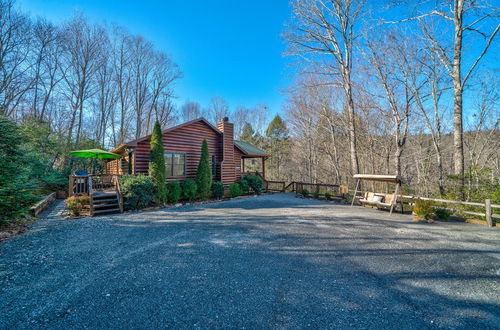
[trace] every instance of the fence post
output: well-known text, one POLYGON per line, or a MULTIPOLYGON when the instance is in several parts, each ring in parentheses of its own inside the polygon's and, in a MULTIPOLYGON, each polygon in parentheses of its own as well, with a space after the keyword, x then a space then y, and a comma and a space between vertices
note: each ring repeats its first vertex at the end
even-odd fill
POLYGON ((490 199, 486 199, 485 202, 485 216, 488 226, 489 227, 493 227, 492 218, 491 205, 491 201, 490 199))

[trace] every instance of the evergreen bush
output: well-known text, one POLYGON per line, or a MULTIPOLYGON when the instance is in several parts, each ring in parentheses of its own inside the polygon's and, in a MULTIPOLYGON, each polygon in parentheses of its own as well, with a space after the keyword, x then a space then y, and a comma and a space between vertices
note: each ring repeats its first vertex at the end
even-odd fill
POLYGON ((197 186, 194 180, 188 179, 182 183, 182 193, 183 197, 189 201, 191 201, 195 199, 197 195, 197 186))
POLYGON ((159 122, 156 120, 151 138, 150 145, 150 152, 149 175, 152 179, 155 186, 154 197, 155 195, 155 202, 158 204, 162 204, 166 202, 168 193, 165 182, 166 180, 166 172, 164 152, 161 127, 159 122))
POLYGON ((431 219, 434 213, 432 201, 417 199, 413 208, 413 213, 419 217, 419 218, 427 220, 431 219))
POLYGON ((241 189, 239 184, 237 183, 231 183, 229 186, 229 190, 231 197, 237 197, 241 195, 241 189))
POLYGON ((240 179, 238 182, 239 186, 240 184, 240 189, 242 194, 248 194, 250 190, 250 187, 248 181, 244 178, 240 179))
POLYGON ((124 205, 126 209, 139 209, 144 208, 150 206, 154 203, 155 193, 155 185, 151 177, 142 175, 137 176, 131 175, 124 175, 120 177, 120 188, 122 192, 124 199, 124 205))
POLYGON ((10 120, 6 117, 0 115, 0 223, 9 221, 11 219, 21 215, 27 210, 29 206, 37 200, 37 197, 32 194, 36 187, 30 179, 27 167, 29 163, 25 158, 20 147, 21 136, 15 123, 10 120))
POLYGON ((212 173, 209 156, 208 145, 206 140, 203 140, 201 151, 201 156, 198 167, 196 175, 196 182, 198 190, 198 196, 202 199, 207 199, 210 197, 211 191, 212 177, 212 173))
POLYGON ((247 181, 249 186, 252 190, 254 192, 259 195, 262 191, 263 183, 262 179, 259 176, 248 174, 244 176, 244 180, 246 180, 247 181))
POLYGON ((213 182, 211 186, 212 196, 217 199, 221 199, 224 195, 224 186, 222 182, 218 181, 217 182, 213 182))
POLYGON ((451 211, 448 210, 443 208, 438 208, 434 210, 434 213, 439 220, 447 220, 451 215, 452 214, 451 211))
POLYGON ((308 197, 310 193, 309 192, 307 189, 302 189, 301 194, 303 197, 308 197))
POLYGON ((167 184, 167 192, 168 190, 167 197, 168 203, 176 203, 179 201, 181 194, 181 188, 178 182, 176 181, 172 181, 167 184))
POLYGON ((326 192, 325 195, 325 199, 330 200, 332 199, 332 195, 328 192, 326 192))

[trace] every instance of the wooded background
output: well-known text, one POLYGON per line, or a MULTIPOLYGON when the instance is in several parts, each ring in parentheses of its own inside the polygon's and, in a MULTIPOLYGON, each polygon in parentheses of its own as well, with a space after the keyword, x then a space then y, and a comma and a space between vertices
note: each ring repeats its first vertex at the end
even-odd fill
POLYGON ((499 146, 498 51, 499 10, 494 1, 453 0, 435 2, 419 1, 405 2, 387 1, 374 3, 356 0, 291 0, 292 15, 284 28, 282 37, 287 45, 285 55, 294 60, 288 71, 292 77, 283 109, 269 109, 266 105, 230 107, 222 96, 214 96, 209 104, 203 106, 193 100, 176 107, 175 82, 182 77, 182 71, 166 53, 157 49, 147 38, 133 34, 122 26, 97 24, 86 19, 83 13, 77 13, 59 26, 41 18, 33 18, 18 10, 14 1, 0 0, 0 114, 14 121, 22 134, 21 147, 39 167, 27 169, 29 175, 40 178, 54 176, 61 180, 75 168, 89 165, 83 161, 77 162, 66 155, 69 150, 97 147, 110 149, 126 141, 150 134, 157 118, 164 128, 202 116, 214 123, 227 115, 235 125, 236 138, 253 143, 272 154, 268 162, 268 176, 275 180, 351 184, 354 173, 399 174, 405 179, 405 191, 424 196, 445 196, 467 200, 483 200, 487 196, 496 203, 500 202, 499 176, 500 172, 499 146))

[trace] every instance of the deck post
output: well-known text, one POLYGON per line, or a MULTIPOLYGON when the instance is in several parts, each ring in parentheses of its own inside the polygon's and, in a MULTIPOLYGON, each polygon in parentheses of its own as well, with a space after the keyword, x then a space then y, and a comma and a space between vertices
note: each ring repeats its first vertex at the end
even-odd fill
POLYGON ((360 179, 357 179, 356 185, 352 201, 351 206, 352 207, 354 203, 356 197, 360 182, 360 179))
POLYGON ((74 192, 73 194, 73 189, 74 177, 72 176, 70 176, 69 179, 68 196, 69 197, 73 196, 74 192))
POLYGON ((399 189, 400 184, 399 181, 396 185, 394 196, 393 200, 391 202, 390 215, 392 215, 393 210, 398 198, 399 189))
POLYGON ((260 158, 262 159, 262 174, 264 181, 265 179, 265 157, 260 158))
POLYGON ((488 227, 493 227, 492 218, 491 205, 491 201, 490 199, 486 199, 485 202, 485 216, 487 223, 488 227))

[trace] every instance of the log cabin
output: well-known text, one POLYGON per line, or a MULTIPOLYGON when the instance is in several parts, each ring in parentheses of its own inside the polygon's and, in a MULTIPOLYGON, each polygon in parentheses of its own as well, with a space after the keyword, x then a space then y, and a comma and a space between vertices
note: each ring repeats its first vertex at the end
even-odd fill
MULTIPOLYGON (((236 181, 241 178, 247 168, 245 163, 250 159, 253 164, 260 159, 260 169, 258 173, 265 179, 265 161, 270 155, 251 144, 243 141, 234 140, 234 124, 229 122, 226 116, 216 127, 204 118, 200 118, 163 130, 163 143, 165 154, 165 161, 168 181, 195 178, 198 165, 201 155, 202 140, 206 140, 208 145, 214 181, 221 181, 226 185, 236 181)), ((147 174, 150 160, 150 144, 151 134, 117 146, 112 152, 122 155, 122 158, 109 161, 106 165, 106 174, 130 174, 134 175, 147 174)))

